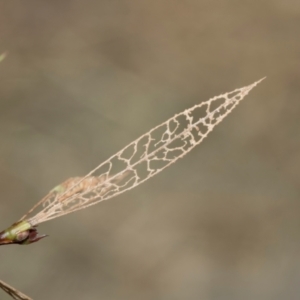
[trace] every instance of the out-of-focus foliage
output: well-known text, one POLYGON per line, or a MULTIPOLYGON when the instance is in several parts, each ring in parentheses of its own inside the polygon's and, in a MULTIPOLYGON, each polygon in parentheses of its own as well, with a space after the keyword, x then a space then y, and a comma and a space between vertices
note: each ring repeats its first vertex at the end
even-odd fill
POLYGON ((5 59, 6 55, 6 53, 2 53, 1 55, 0 53, 0 62, 5 59))

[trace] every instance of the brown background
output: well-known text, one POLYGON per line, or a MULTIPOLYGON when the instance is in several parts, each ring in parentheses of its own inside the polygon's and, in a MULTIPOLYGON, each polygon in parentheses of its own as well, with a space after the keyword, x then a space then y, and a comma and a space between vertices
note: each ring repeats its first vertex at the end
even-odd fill
MULTIPOLYGON (((300 0, 245 1, 189 0, 124 0, 84 1, 0 0, 0 52, 8 51, 9 55, 0 65, 0 225, 3 229, 15 221, 54 186, 69 177, 84 174, 137 137, 174 114, 208 98, 249 84, 264 76, 269 76, 202 144, 186 157, 147 183, 108 202, 41 225, 40 230, 51 237, 28 247, 13 246, 1 247, 0 278, 32 296, 34 300, 65 299, 138 300, 142 299, 177 300, 299 299, 300 270, 300 207, 299 203, 300 147, 299 131, 300 95, 300 0)), ((10 298, 0 291, 0 299, 10 298)))

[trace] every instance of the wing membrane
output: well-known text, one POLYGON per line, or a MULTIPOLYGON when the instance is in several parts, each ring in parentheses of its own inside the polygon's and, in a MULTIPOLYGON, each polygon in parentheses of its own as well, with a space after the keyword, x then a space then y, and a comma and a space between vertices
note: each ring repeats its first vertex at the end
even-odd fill
POLYGON ((152 177, 185 155, 203 140, 213 129, 218 124, 223 120, 254 87, 264 79, 264 78, 250 85, 210 99, 180 113, 154 128, 131 143, 94 169, 84 177, 79 177, 71 178, 54 189, 25 215, 23 219, 28 217, 34 210, 38 210, 37 214, 29 219, 31 224, 35 225, 96 204, 102 201, 107 200, 135 187, 152 177))

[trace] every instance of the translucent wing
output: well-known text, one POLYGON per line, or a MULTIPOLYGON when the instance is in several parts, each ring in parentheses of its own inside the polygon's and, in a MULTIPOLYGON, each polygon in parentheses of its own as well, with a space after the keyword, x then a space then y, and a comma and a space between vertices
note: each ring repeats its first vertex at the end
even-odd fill
POLYGON ((248 86, 217 96, 199 104, 176 115, 143 135, 101 164, 84 177, 79 177, 71 178, 54 189, 43 199, 28 212, 22 219, 28 219, 30 223, 34 226, 38 224, 70 213, 90 206, 111 198, 135 187, 152 177, 185 155, 203 140, 238 104, 238 103, 264 78, 248 86), (38 211, 33 217, 27 218, 35 212, 33 211, 38 211))
POLYGON ((32 299, 16 289, 12 287, 6 283, 0 280, 0 287, 14 299, 17 300, 32 300, 32 299))

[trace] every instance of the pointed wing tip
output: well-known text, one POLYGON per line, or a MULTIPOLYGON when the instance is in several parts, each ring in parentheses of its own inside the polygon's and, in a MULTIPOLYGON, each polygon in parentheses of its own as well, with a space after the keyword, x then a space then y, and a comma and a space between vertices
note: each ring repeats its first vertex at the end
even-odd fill
POLYGON ((267 78, 267 76, 262 77, 264 78, 259 79, 256 83, 258 84, 267 78))
POLYGON ((258 80, 249 86, 253 87, 257 86, 257 85, 267 78, 267 76, 264 77, 258 80))
POLYGON ((243 88, 242 88, 246 94, 247 95, 250 91, 264 80, 267 78, 266 76, 262 78, 247 86, 243 88))

